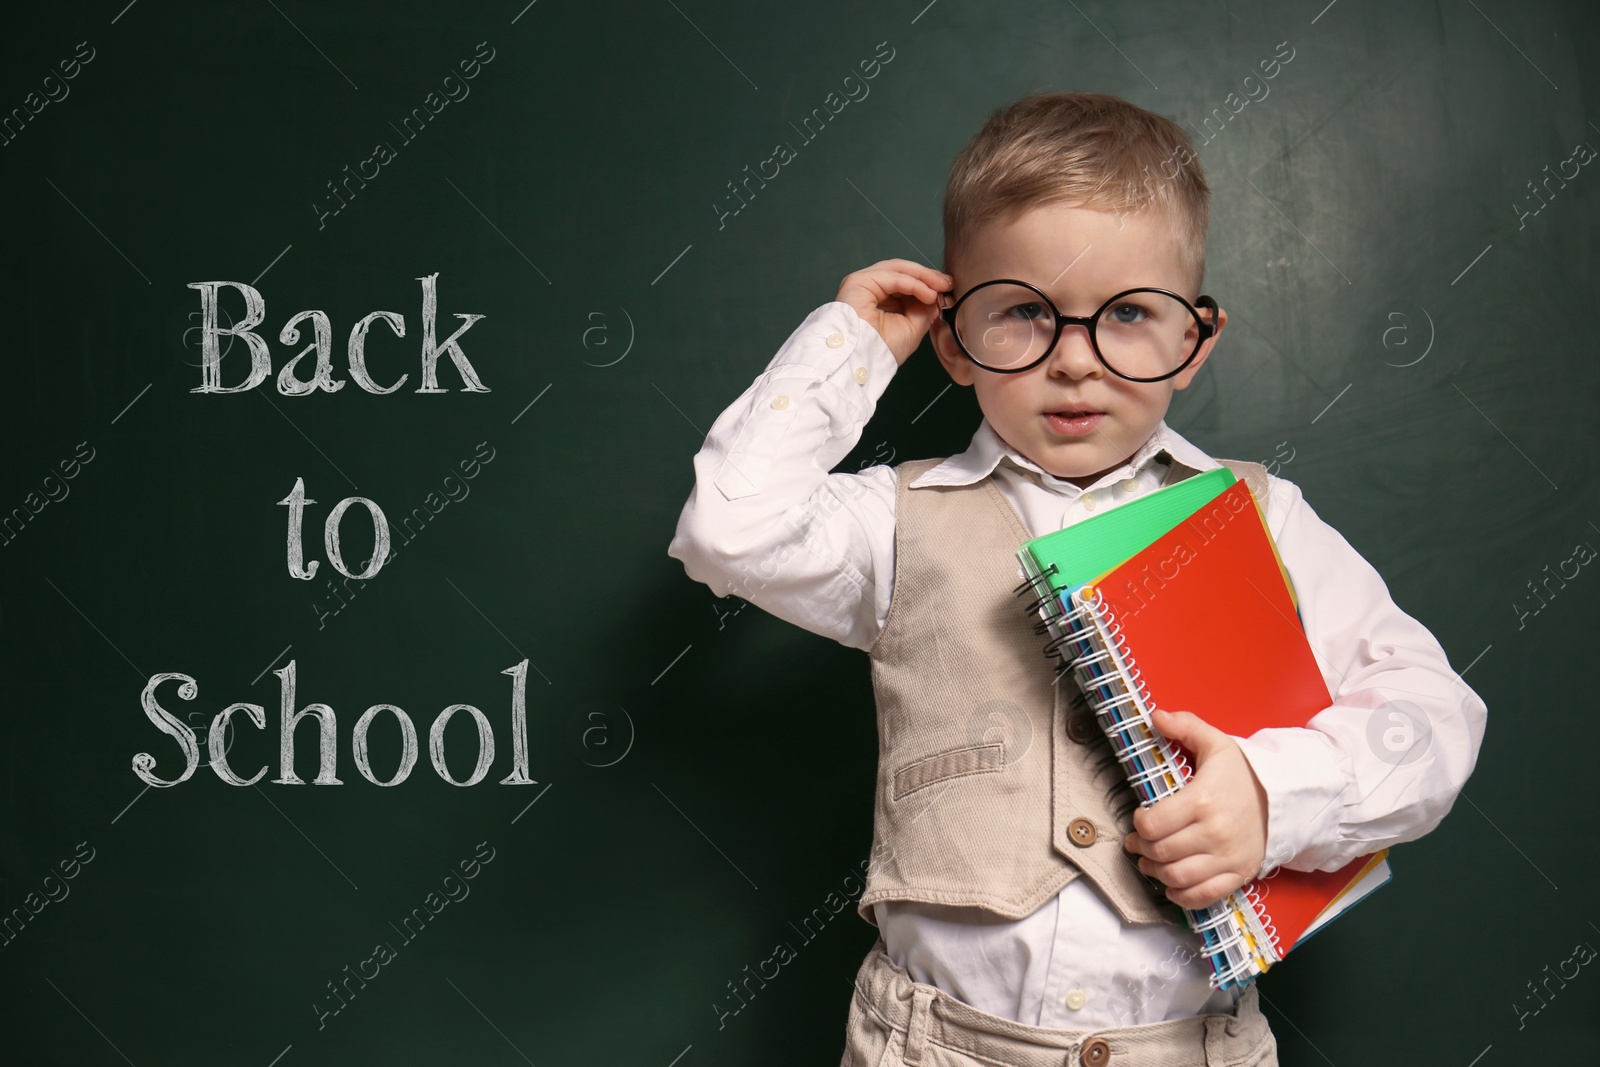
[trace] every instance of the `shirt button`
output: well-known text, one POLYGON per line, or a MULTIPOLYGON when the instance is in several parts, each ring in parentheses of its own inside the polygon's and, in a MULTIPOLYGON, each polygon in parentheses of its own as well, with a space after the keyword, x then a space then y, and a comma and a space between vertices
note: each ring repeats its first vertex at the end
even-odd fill
POLYGON ((1124 491, 1131 494, 1139 491, 1141 487, 1141 483, 1135 478, 1129 478, 1120 483, 1120 486, 1124 491))
POLYGON ((1109 1063, 1111 1051, 1109 1043, 1105 1039, 1096 1037, 1089 1040, 1082 1045, 1079 1059, 1082 1067, 1104 1067, 1109 1063))
POLYGON ((1069 838, 1074 844, 1080 847, 1089 847, 1097 841, 1098 833, 1093 823, 1083 817, 1072 819, 1067 828, 1069 838))
POLYGON ((828 335, 825 339, 826 345, 831 348, 839 348, 845 343, 845 339, 842 333, 836 331, 828 335))
POLYGON ((1096 503, 1096 499, 1092 492, 1084 492, 1079 496, 1079 501, 1086 510, 1094 510, 1096 503))
POLYGON ((863 366, 857 366, 854 371, 854 377, 857 382, 864 385, 867 381, 868 377, 868 370, 863 366))
POLYGON ((787 409, 790 405, 790 398, 786 395, 779 395, 773 399, 771 405, 774 409, 781 410, 787 409))
POLYGON ((1081 989, 1076 988, 1067 992, 1064 998, 1064 1003, 1069 1010, 1077 1011, 1083 1007, 1087 1001, 1086 993, 1081 989))

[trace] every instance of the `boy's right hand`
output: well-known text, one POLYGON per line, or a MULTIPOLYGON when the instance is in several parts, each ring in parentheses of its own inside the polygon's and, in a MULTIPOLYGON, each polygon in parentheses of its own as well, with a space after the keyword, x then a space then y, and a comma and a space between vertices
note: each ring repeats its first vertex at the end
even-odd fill
POLYGON ((878 331, 898 363, 902 364, 917 347, 938 313, 938 295, 953 288, 953 279, 947 274, 905 259, 889 259, 847 275, 842 281, 837 300, 851 305, 860 317, 878 331))

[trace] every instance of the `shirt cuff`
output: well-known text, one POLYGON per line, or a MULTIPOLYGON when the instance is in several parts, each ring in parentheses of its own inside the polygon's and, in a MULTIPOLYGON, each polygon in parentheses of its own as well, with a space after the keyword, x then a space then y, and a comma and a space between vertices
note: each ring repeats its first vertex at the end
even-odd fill
MULTIPOLYGON (((863 320, 852 306, 842 301, 832 301, 815 310, 807 322, 815 322, 815 329, 822 337, 823 351, 837 350, 838 360, 823 368, 823 379, 847 398, 847 409, 855 413, 853 428, 865 424, 874 412, 879 399, 900 365, 875 327, 863 320)), ((833 426, 834 436, 841 436, 842 426, 833 426)))
POLYGON ((1257 877, 1264 878, 1317 843, 1337 839, 1347 778, 1330 739, 1312 728, 1273 728, 1260 730, 1249 737, 1234 737, 1269 800, 1265 855, 1257 877))
MULTIPOLYGON (((899 365, 881 336, 844 301, 831 301, 813 310, 796 328, 742 398, 720 416, 712 431, 723 458, 710 480, 729 502, 761 492, 773 465, 781 461, 782 447, 791 432, 807 435, 825 427, 826 438, 844 440, 853 446, 899 365)), ((819 450, 832 455, 832 444, 819 450)), ((806 462, 818 462, 814 454, 806 462)))

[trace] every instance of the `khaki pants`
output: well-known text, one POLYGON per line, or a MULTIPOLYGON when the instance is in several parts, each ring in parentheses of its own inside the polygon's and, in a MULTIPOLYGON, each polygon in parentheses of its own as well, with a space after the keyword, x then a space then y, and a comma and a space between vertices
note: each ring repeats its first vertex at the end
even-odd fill
POLYGON ((1204 1067, 1277 1067, 1276 1042, 1258 1006, 1258 995, 1253 985, 1240 997, 1236 1015, 1198 1015, 1165 1022, 1095 1031, 1045 1028, 1025 1025, 985 1013, 931 986, 916 982, 889 958, 880 937, 859 970, 849 1012, 843 1067, 884 1067, 903 1064, 918 1067, 1204 1067))

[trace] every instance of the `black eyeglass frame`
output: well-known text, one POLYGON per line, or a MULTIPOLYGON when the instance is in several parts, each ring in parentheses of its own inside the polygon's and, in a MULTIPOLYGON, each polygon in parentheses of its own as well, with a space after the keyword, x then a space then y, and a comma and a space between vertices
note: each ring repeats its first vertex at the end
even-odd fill
MULTIPOLYGON (((1138 287, 1122 291, 1109 298, 1089 317, 1064 316, 1046 294, 1032 284, 1014 279, 995 279, 974 286, 952 304, 940 307, 940 315, 949 327, 959 349, 974 364, 988 371, 1005 374, 1024 373, 1040 365, 1051 355, 1065 327, 1069 325, 1083 326, 1087 331, 1091 348, 1100 364, 1113 374, 1125 380, 1142 383, 1159 382, 1177 375, 1190 365, 1206 341, 1215 334, 1218 305, 1212 297, 1201 294, 1193 305, 1179 294, 1157 287, 1138 287), (1142 292, 1159 293, 1176 299, 1187 309, 1199 328, 1199 337, 1193 349, 1181 364, 1170 372, 1154 377, 1135 377, 1124 374, 1109 364, 1101 352, 1095 334, 1095 325, 1100 315, 1117 301, 1132 294, 1142 292), (1055 317, 1054 337, 1039 358, 1023 366, 1012 368, 997 368, 981 362, 966 349, 955 327, 956 314, 962 303, 981 289, 998 284, 1019 285, 1035 293, 1055 317), (1211 310, 1213 322, 1207 323, 1196 309, 1197 305, 1211 310)), ((950 298, 948 294, 940 294, 941 302, 950 298)))

